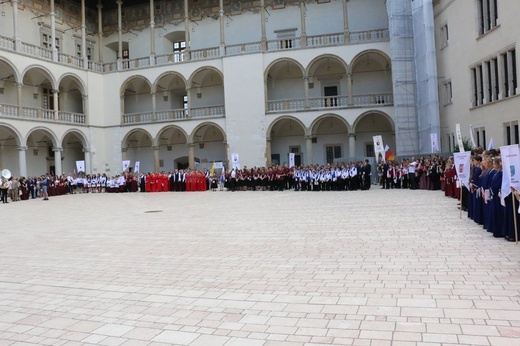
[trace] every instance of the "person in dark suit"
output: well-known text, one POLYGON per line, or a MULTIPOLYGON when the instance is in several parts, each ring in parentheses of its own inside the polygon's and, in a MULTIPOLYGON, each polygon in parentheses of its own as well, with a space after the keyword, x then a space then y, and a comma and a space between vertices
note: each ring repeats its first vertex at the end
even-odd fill
POLYGON ((365 160, 363 167, 363 174, 362 179, 363 177, 363 181, 362 185, 364 190, 366 190, 370 189, 371 183, 371 166, 368 160, 365 160))

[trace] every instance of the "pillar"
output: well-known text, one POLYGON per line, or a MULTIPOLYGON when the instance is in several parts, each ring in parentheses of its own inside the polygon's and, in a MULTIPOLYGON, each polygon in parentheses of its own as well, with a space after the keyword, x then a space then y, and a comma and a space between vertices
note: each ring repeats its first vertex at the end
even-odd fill
POLYGON ((187 103, 188 111, 188 117, 192 118, 191 117, 191 109, 192 105, 191 92, 191 88, 187 88, 186 90, 187 94, 187 98, 188 104, 187 103))
POLYGON ((347 87, 348 105, 350 106, 354 104, 353 95, 352 77, 351 73, 347 74, 347 87))
POLYGON ((304 84, 305 102, 305 108, 307 109, 310 107, 309 102, 309 88, 308 83, 309 85, 309 79, 308 77, 304 77, 304 84))
POLYGON ((59 91, 55 89, 52 90, 53 94, 53 103, 54 119, 57 120, 58 120, 59 114, 59 107, 58 102, 59 104, 59 99, 58 95, 59 91))
POLYGON ((224 11, 224 4, 223 0, 219 0, 219 9, 220 29, 220 54, 221 56, 225 56, 225 38, 224 11))
POLYGON ((196 169, 195 168, 195 143, 187 143, 188 149, 189 168, 192 170, 196 169))
POLYGON ((261 21, 261 47, 262 51, 266 51, 267 49, 266 27, 265 4, 265 0, 260 0, 261 21))
POLYGON ((55 154, 54 153, 55 169, 54 175, 61 176, 62 174, 62 160, 61 153, 63 150, 63 148, 59 147, 54 147, 53 150, 55 154))
POLYGON ((488 65, 485 61, 482 64, 482 73, 483 79, 482 83, 483 91, 483 98, 484 96, 483 104, 489 103, 491 99, 491 95, 489 93, 489 84, 490 82, 488 72, 488 65))
POLYGON ((349 43, 350 41, 350 36, 348 18, 348 10, 347 5, 348 7, 348 1, 343 1, 343 11, 344 31, 344 37, 345 43, 349 43))
POLYGON ((304 164, 308 165, 313 164, 312 142, 312 135, 307 135, 305 136, 306 142, 306 158, 307 162, 304 164))
MULTIPOLYGON (((498 55, 497 59, 498 69, 498 81, 499 89, 498 100, 502 100, 507 93, 505 89, 505 81, 507 77, 507 76, 504 75, 504 62, 502 56, 503 55, 498 55)), ((472 83, 474 83, 473 77, 472 79, 472 83)))
POLYGON ((351 161, 352 159, 352 158, 356 157, 356 147, 355 149, 356 143, 356 134, 354 133, 350 133, 348 134, 349 138, 349 157, 351 161))
POLYGON ((151 94, 152 96, 152 121, 156 121, 157 120, 156 107, 156 92, 152 92, 151 94))
POLYGON ((160 168, 160 147, 158 146, 154 146, 152 147, 154 159, 154 170, 155 172, 159 172, 160 168))
POLYGON ((53 62, 58 60, 58 54, 56 46, 56 38, 55 17, 55 2, 54 0, 50 0, 50 11, 51 31, 51 44, 53 62))
POLYGON ((123 95, 122 94, 120 98, 120 103, 121 115, 122 117, 125 113, 125 96, 123 95))
POLYGON ((18 0, 14 0, 12 1, 13 13, 13 29, 14 49, 17 51, 19 51, 21 47, 20 46, 20 42, 18 36, 18 0))
POLYGON ((18 146, 17 149, 18 149, 19 157, 19 167, 20 177, 27 177, 27 171, 26 156, 26 152, 28 148, 29 147, 23 146, 18 146))
MULTIPOLYGON (((87 116, 88 114, 88 95, 86 95, 82 94, 82 104, 83 114, 87 116)), ((87 123, 87 121, 84 122, 87 123)))
POLYGON ((85 8, 85 0, 81 0, 81 29, 82 49, 81 54, 83 61, 83 67, 88 70, 88 63, 86 51, 86 29, 85 8))
POLYGON ((306 15, 305 2, 302 0, 300 2, 300 6, 301 26, 301 47, 304 48, 307 46, 307 42, 306 25, 306 21, 305 19, 306 15))
POLYGON ((266 159, 267 167, 271 166, 272 165, 271 152, 271 139, 269 138, 267 138, 266 143, 266 159))
POLYGON ((153 66, 155 65, 155 25, 154 18, 155 20, 154 7, 154 0, 150 0, 150 40, 151 38, 150 45, 150 65, 153 66))
POLYGON ((125 148, 121 148, 122 157, 122 161, 128 160, 127 159, 127 154, 128 148, 124 147, 125 148))
POLYGON ((185 55, 185 59, 190 60, 191 55, 190 54, 190 32, 189 27, 190 25, 188 7, 188 0, 184 0, 185 24, 185 38, 186 46, 184 51, 185 55))
POLYGON ((118 69, 122 69, 122 53, 123 49, 122 40, 122 0, 117 0, 118 10, 118 54, 117 58, 118 64, 118 69))
POLYGON ((514 72, 513 65, 513 56, 512 51, 508 51, 507 54, 507 60, 508 76, 506 76, 506 81, 508 82, 509 92, 509 96, 513 96, 516 92, 515 87, 513 81, 514 76, 513 73, 514 72))
POLYGON ((18 115, 20 118, 23 114, 23 112, 22 99, 23 83, 16 83, 17 91, 17 101, 18 111, 18 115))
POLYGON ((103 36, 102 13, 102 9, 103 7, 101 3, 101 0, 98 0, 97 8, 98 10, 98 58, 99 62, 103 62, 103 47, 104 49, 103 42, 103 36))
POLYGON ((91 160, 91 153, 89 149, 84 147, 82 150, 84 154, 85 168, 85 172, 86 174, 90 174, 92 173, 91 160))

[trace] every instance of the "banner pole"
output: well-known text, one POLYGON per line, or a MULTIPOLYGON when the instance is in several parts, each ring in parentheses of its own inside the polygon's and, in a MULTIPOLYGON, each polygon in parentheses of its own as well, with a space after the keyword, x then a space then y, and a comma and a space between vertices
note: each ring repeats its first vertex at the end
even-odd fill
POLYGON ((516 244, 518 244, 518 233, 517 225, 516 206, 516 201, 515 203, 516 197, 514 192, 511 192, 512 196, 512 205, 514 221, 515 239, 516 244))
POLYGON ((462 201, 462 184, 463 186, 462 182, 460 182, 460 186, 459 199, 459 205, 460 213, 459 217, 461 220, 462 216, 462 208, 463 210, 462 201))

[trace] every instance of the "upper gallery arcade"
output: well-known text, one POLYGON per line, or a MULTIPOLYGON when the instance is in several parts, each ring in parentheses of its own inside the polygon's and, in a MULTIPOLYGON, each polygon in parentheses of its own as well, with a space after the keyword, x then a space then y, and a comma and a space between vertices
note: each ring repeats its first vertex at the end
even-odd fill
POLYGON ((74 0, 14 0, 0 4, 2 24, 0 34, 0 167, 9 169, 16 175, 33 175, 47 172, 66 173, 74 169, 76 160, 85 159, 88 173, 119 174, 122 160, 141 161, 142 171, 162 171, 216 161, 229 161, 231 153, 239 153, 241 165, 287 164, 289 152, 296 153, 301 164, 346 161, 373 156, 372 136, 378 134, 393 148, 396 144, 396 126, 388 17, 385 0, 316 1, 264 0, 251 2, 214 0, 167 1, 151 0, 96 1, 74 0))

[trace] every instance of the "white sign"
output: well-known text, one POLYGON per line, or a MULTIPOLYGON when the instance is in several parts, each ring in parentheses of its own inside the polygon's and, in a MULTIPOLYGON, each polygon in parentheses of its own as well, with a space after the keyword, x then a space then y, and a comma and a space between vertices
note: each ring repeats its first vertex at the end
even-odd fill
POLYGON ((222 169, 224 168, 223 163, 224 162, 215 162, 214 164, 214 168, 217 169, 222 169))
POLYGON ((134 173, 138 174, 140 171, 140 161, 137 161, 135 162, 134 173))
POLYGON ((500 147, 501 157, 502 162, 503 174, 501 190, 501 196, 502 204, 505 205, 504 200, 511 192, 510 187, 520 190, 520 151, 518 145, 512 145, 500 147))
POLYGON ((457 140, 460 152, 465 152, 460 128, 460 124, 456 124, 456 132, 457 140))
POLYGON ((124 172, 129 168, 130 164, 130 160, 125 160, 123 161, 122 162, 122 172, 124 172))
POLYGON ((470 167, 470 160, 471 152, 458 152, 460 153, 454 153, 455 167, 458 179, 467 189, 469 189, 470 167))
POLYGON ((85 173, 85 161, 83 160, 79 161, 76 161, 76 166, 78 174, 79 173, 81 172, 85 173))
POLYGON ((289 168, 290 168, 294 167, 295 163, 295 153, 289 153, 289 168))
POLYGON ((377 161, 380 153, 381 153, 383 162, 385 161, 385 148, 384 150, 383 140, 381 135, 376 135, 378 136, 373 136, 374 146, 374 151, 376 158, 377 161))
POLYGON ((237 153, 233 153, 232 155, 231 153, 232 168, 235 169, 240 169, 239 158, 239 154, 237 153))

